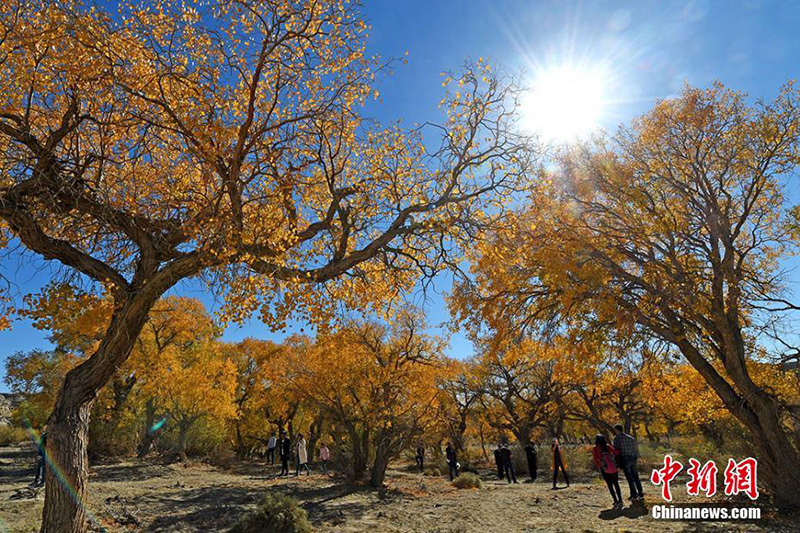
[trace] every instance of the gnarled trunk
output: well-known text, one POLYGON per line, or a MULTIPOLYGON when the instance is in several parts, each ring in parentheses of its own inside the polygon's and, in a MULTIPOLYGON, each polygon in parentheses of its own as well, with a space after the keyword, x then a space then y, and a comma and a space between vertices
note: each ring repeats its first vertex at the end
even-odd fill
POLYGON ((776 504, 779 508, 786 510, 800 509, 800 453, 790 441, 786 429, 781 422, 779 406, 773 397, 754 383, 747 372, 741 353, 725 354, 729 356, 725 366, 728 375, 741 394, 713 368, 693 345, 684 339, 676 343, 681 351, 715 391, 728 409, 749 431, 762 469, 766 475, 762 480, 769 485, 776 504))
POLYGON ((369 431, 364 429, 360 432, 354 429, 350 429, 350 437, 352 448, 352 479, 356 481, 363 479, 367 469, 369 449, 369 431))
POLYGON ((88 460, 88 433, 91 408, 99 390, 108 383, 117 369, 128 357, 154 303, 158 296, 151 293, 144 293, 137 297, 133 297, 115 309, 105 335, 96 352, 82 364, 68 372, 47 424, 48 437, 47 452, 49 463, 46 473, 46 486, 41 533, 82 533, 87 530, 86 525, 89 465, 88 460))
POLYGON ((769 485, 777 507, 786 510, 795 510, 800 509, 800 455, 789 439, 785 428, 781 422, 777 404, 773 398, 761 391, 748 400, 757 421, 756 425, 749 427, 757 448, 761 466, 766 472, 766 479, 769 485))
POLYGON ((148 399, 145 406, 145 426, 142 438, 137 455, 138 458, 143 458, 148 454, 155 439, 158 430, 155 426, 156 422, 156 405, 152 399, 148 399))
POLYGON ((370 478, 370 486, 377 488, 381 488, 384 482, 389 461, 389 456, 388 451, 382 439, 376 448, 375 455, 370 478))
POLYGON ((320 415, 315 418, 310 427, 309 431, 308 448, 309 462, 314 462, 317 455, 315 451, 319 440, 322 435, 324 430, 325 421, 324 416, 320 415))
POLYGON ((188 457, 186 451, 188 439, 188 432, 191 426, 191 422, 183 420, 179 424, 179 436, 178 449, 180 460, 184 462, 188 461, 188 457))
POLYGON ((82 401, 68 380, 61 392, 56 408, 50 418, 47 428, 47 458, 45 500, 41 533, 84 533, 87 510, 85 503, 88 492, 88 439, 90 413, 93 400, 82 401))

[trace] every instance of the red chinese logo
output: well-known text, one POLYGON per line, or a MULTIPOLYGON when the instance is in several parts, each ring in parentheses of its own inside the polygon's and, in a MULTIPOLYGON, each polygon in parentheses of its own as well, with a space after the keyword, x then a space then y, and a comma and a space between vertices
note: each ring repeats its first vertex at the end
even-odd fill
POLYGON ((670 489, 670 483, 678 474, 683 469, 683 465, 679 461, 674 461, 670 455, 665 455, 664 467, 653 471, 651 475, 651 482, 655 485, 662 485, 662 498, 667 501, 672 501, 672 497, 670 489))
MULTIPOLYGON (((752 500, 756 500, 759 495, 757 487, 757 460, 753 458, 746 458, 739 462, 730 458, 724 472, 724 493, 729 496, 744 493, 752 500)), ((718 469, 714 461, 708 461, 704 464, 694 458, 690 458, 687 473, 691 479, 686 483, 688 496, 698 496, 702 492, 707 497, 715 496, 717 490, 717 479, 718 469)), ((655 485, 662 485, 662 498, 667 501, 672 501, 670 484, 683 469, 683 465, 669 455, 665 455, 663 467, 652 471, 651 482, 655 485)))
POLYGON ((729 461, 724 473, 725 487, 724 491, 726 495, 736 495, 744 492, 750 499, 755 500, 758 498, 759 494, 757 487, 757 461, 753 458, 748 458, 737 463, 732 457, 729 461))
POLYGON ((691 479, 687 484, 687 491, 690 496, 698 496, 701 490, 708 498, 717 493, 717 474, 718 470, 714 461, 709 461, 702 465, 697 459, 689 459, 690 466, 687 471, 691 479))

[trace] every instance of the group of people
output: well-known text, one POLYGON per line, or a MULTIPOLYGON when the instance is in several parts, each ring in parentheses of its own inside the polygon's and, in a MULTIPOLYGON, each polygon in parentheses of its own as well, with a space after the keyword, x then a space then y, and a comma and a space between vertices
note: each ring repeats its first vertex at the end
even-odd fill
MULTIPOLYGON (((638 470, 638 444, 635 438, 624 430, 623 426, 618 424, 614 428, 615 435, 612 444, 608 443, 606 437, 601 434, 596 436, 592 454, 594 464, 605 482, 612 497, 614 507, 623 507, 623 502, 619 480, 619 470, 623 472, 630 489, 630 500, 635 503, 643 501, 644 497, 638 470)), ((518 483, 511 450, 508 443, 504 441, 493 452, 499 480, 506 479, 508 483, 518 483)), ((557 490, 559 475, 563 476, 567 488, 570 485, 566 458, 562 450, 560 440, 555 438, 551 441, 552 463, 552 487, 557 490)), ((537 480, 538 462, 538 454, 536 444, 529 441, 524 448, 531 481, 537 480)), ((451 481, 458 477, 460 465, 458 461, 456 448, 448 441, 445 453, 449 477, 451 481)), ((416 449, 416 464, 420 471, 424 472, 425 450, 423 443, 419 443, 416 449)))
MULTIPOLYGON (((630 489, 630 498, 632 502, 641 502, 644 498, 642 486, 638 471, 638 444, 635 438, 624 431, 623 425, 614 426, 615 436, 612 444, 608 443, 605 435, 597 434, 592 452, 593 462, 605 482, 612 497, 614 507, 623 507, 623 502, 619 480, 619 471, 622 470, 630 489)), ((278 438, 273 434, 267 441, 267 461, 274 466, 277 453, 281 463, 281 470, 279 476, 288 476, 290 472, 289 465, 293 455, 295 459, 295 477, 304 471, 309 475, 307 444, 303 434, 299 434, 294 444, 283 430, 278 438)), ((508 483, 518 483, 511 450, 508 443, 504 441, 493 451, 499 480, 506 479, 508 483)), ((566 458, 563 453, 558 439, 554 438, 551 443, 552 461, 552 477, 553 489, 557 488, 558 477, 560 472, 569 488, 566 458)), ((445 454, 449 477, 452 482, 459 475, 460 466, 458 462, 457 451, 451 442, 447 442, 445 454)), ((538 461, 537 446, 530 440, 524 448, 531 481, 537 480, 538 461)), ((39 458, 34 485, 44 484, 44 453, 46 437, 44 433, 37 444, 39 458)), ((324 442, 319 442, 318 463, 323 473, 328 474, 327 466, 330 459, 330 451, 324 442)), ((425 449, 423 444, 419 443, 416 449, 416 464, 420 471, 424 472, 425 449)))
MULTIPOLYGON (((506 442, 502 442, 494 452, 494 456, 497 469, 498 477, 501 481, 506 476, 508 483, 518 483, 516 476, 515 468, 513 463, 511 450, 506 442)), ((534 467, 532 470, 529 459, 529 471, 533 480, 536 476, 536 471, 534 467)), ((529 446, 533 446, 531 442, 529 446)))
MULTIPOLYGON (((504 478, 510 483, 518 483, 514 465, 512 458, 512 452, 507 442, 504 441, 495 449, 494 454, 495 464, 497 468, 497 473, 499 480, 504 478)), ((565 479, 568 488, 569 480, 566 469, 566 461, 562 452, 559 440, 554 438, 551 445, 551 449, 553 456, 552 466, 553 472, 553 488, 556 489, 559 471, 565 479)), ((536 444, 529 440, 524 447, 529 474, 532 482, 537 479, 538 465, 538 452, 536 444)))
MULTIPOLYGON (((638 470, 638 444, 635 437, 625 432, 622 425, 618 424, 614 428, 615 436, 612 443, 608 443, 605 435, 600 434, 596 436, 592 454, 594 464, 605 482, 612 497, 614 507, 623 507, 623 502, 619 480, 619 471, 622 470, 630 489, 630 498, 633 503, 643 501, 644 497, 638 470)), ((267 442, 267 461, 274 466, 277 453, 281 463, 280 476, 288 476, 290 472, 289 466, 291 459, 295 458, 295 477, 304 471, 309 475, 307 444, 303 434, 298 434, 294 444, 284 430, 279 436, 271 435, 267 442)), ((509 483, 518 483, 511 449, 505 440, 493 451, 499 480, 505 479, 509 483)), ((554 438, 551 444, 553 489, 557 488, 559 471, 569 487, 566 459, 558 439, 554 438)), ((37 443, 38 461, 35 479, 31 486, 44 485, 46 434, 43 433, 37 443)), ((537 446, 529 440, 524 447, 531 481, 537 480, 538 461, 537 446)), ((450 481, 459 476, 460 467, 456 448, 448 441, 445 452, 450 481)), ((327 475, 330 451, 324 442, 319 442, 318 463, 323 473, 327 475)), ((421 441, 416 448, 416 466, 424 473, 425 448, 421 441)))
MULTIPOLYGON (((446 462, 448 469, 450 480, 452 481, 459 476, 460 468, 457 457, 457 451, 451 442, 447 442, 445 453, 446 462)), ((424 473, 425 453, 425 446, 420 442, 417 446, 415 452, 415 459, 416 465, 419 469, 420 473, 424 473)))
MULTIPOLYGON (((294 444, 288 436, 285 431, 281 431, 279 439, 274 434, 268 439, 267 446, 267 459, 271 464, 275 464, 276 449, 281 463, 281 470, 279 476, 288 476, 290 472, 289 463, 294 455, 295 460, 295 476, 299 476, 303 470, 310 476, 310 469, 308 465, 308 457, 307 444, 303 434, 299 434, 294 444)), ((318 456, 318 463, 323 473, 328 474, 327 466, 330 459, 330 453, 329 449, 324 442, 320 442, 318 456)))
MULTIPOLYGON (((448 467, 449 477, 452 482, 457 476, 458 478, 460 471, 460 465, 458 462, 457 451, 451 442, 447 442, 445 453, 446 463, 448 467)), ((416 448, 415 462, 421 473, 424 472, 424 468, 425 448, 421 441, 416 448)))
POLYGON ((621 469, 628 483, 630 491, 630 498, 633 503, 642 502, 644 498, 642 486, 638 472, 638 444, 635 438, 624 431, 623 426, 618 424, 614 428, 615 436, 612 444, 607 443, 606 437, 600 433, 595 439, 595 444, 592 452, 594 463, 607 485, 615 507, 622 507, 623 503, 619 481, 619 470, 621 469))

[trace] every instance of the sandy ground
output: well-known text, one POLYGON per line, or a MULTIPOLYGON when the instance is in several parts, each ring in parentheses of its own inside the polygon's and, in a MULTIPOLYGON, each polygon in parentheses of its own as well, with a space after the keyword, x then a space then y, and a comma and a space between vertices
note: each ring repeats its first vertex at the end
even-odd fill
MULTIPOLYGON (((654 520, 646 508, 627 507, 621 511, 612 510, 605 485, 594 479, 578 480, 569 488, 553 491, 546 481, 509 485, 494 478, 488 470, 483 474, 483 489, 457 490, 446 479, 426 477, 403 470, 390 470, 385 491, 377 491, 347 485, 340 479, 328 477, 316 472, 309 477, 276 478, 277 468, 260 463, 243 463, 224 470, 201 464, 186 465, 131 461, 93 467, 89 508, 96 523, 108 531, 221 531, 230 526, 267 491, 284 491, 298 499, 319 532, 418 532, 435 533, 559 531, 577 532, 758 531, 800 531, 797 519, 777 519, 766 509, 761 521, 746 523, 724 522, 719 523, 654 520)), ((34 459, 31 449, 0 448, 0 532, 36 532, 43 501, 43 491, 35 495, 24 489, 32 478, 34 459)), ((677 503, 690 501, 679 485, 674 491, 677 503)), ((649 486, 650 499, 656 503, 655 487, 649 486)))

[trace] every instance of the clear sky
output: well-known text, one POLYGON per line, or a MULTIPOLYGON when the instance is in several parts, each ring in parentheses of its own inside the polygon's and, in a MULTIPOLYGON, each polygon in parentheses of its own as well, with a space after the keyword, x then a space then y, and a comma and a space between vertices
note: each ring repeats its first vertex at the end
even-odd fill
MULTIPOLYGON (((800 64, 800 2, 745 0, 688 1, 623 1, 402 0, 376 0, 366 3, 365 11, 371 25, 371 51, 385 57, 400 57, 408 50, 408 64, 397 66, 393 74, 380 82, 381 101, 370 107, 370 113, 383 121, 401 120, 406 126, 440 119, 441 72, 457 68, 467 58, 485 57, 513 72, 520 72, 535 85, 539 75, 568 67, 575 71, 591 71, 602 77, 602 110, 596 122, 609 130, 647 109, 658 99, 675 95, 684 82, 704 86, 718 80, 733 88, 747 92, 754 98, 772 98, 784 82, 798 75, 800 64)), ((35 290, 49 279, 49 266, 39 259, 16 259, 0 262, 0 272, 12 282, 18 295, 35 290)), ((5 357, 17 351, 49 347, 44 333, 19 320, 11 331, 0 332, 0 382, 5 357)), ((254 320, 240 328, 229 327, 223 339, 235 341, 250 336, 280 340, 284 334, 274 334, 254 320)), ((436 325, 448 319, 441 294, 450 287, 446 276, 437 284, 440 294, 430 294, 426 306, 431 324, 436 325)), ((472 348, 463 335, 454 335, 449 353, 460 358, 472 354, 472 348)), ((213 310, 215 304, 204 292, 191 285, 183 285, 175 292, 200 298, 213 310)), ((297 324, 285 334, 296 332, 302 325, 297 324)), ((1 382, 0 391, 8 390, 1 382)))

